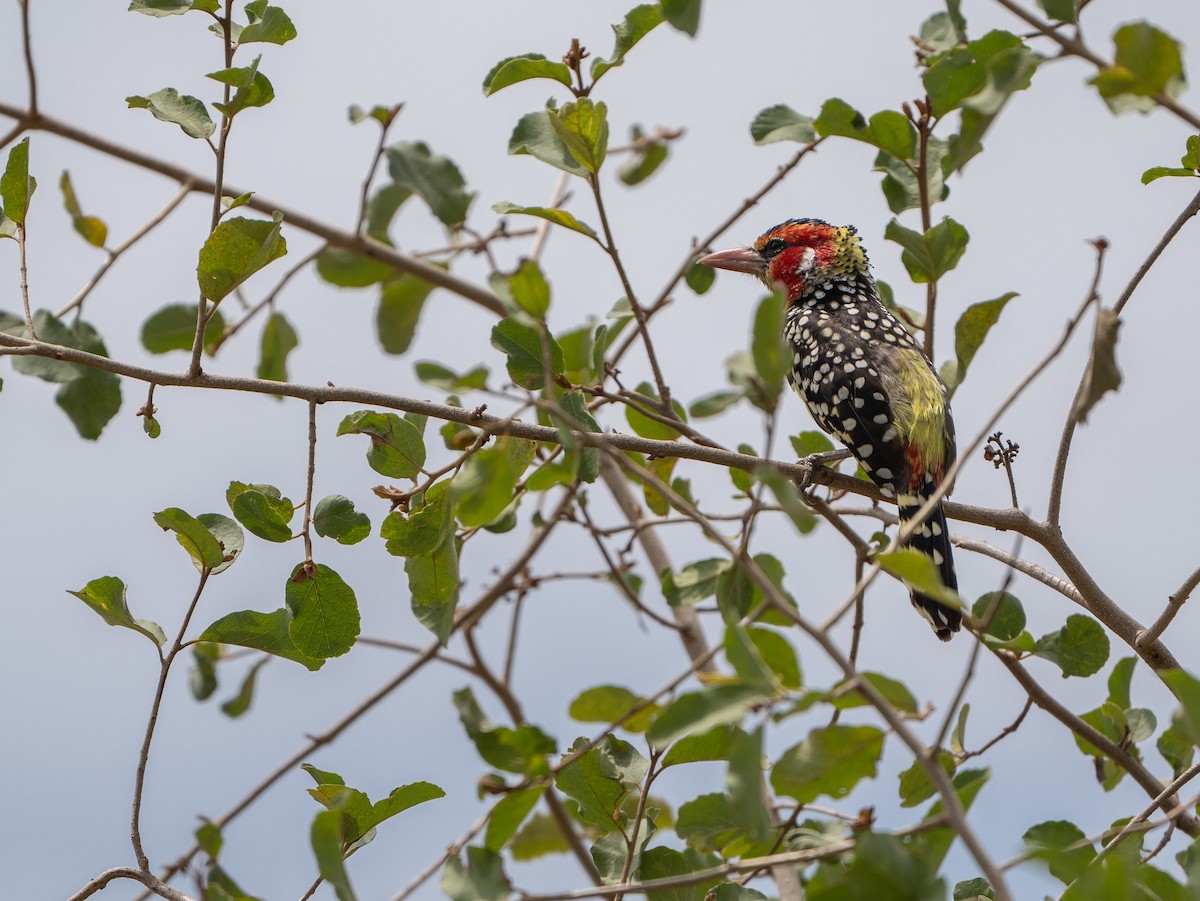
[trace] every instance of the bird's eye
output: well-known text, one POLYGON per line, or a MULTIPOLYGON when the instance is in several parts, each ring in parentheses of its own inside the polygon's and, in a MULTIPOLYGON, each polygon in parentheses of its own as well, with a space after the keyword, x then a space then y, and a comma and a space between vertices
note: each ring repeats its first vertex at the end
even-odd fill
POLYGON ((780 238, 772 238, 762 247, 761 254, 766 258, 771 258, 777 255, 787 247, 787 242, 780 238))

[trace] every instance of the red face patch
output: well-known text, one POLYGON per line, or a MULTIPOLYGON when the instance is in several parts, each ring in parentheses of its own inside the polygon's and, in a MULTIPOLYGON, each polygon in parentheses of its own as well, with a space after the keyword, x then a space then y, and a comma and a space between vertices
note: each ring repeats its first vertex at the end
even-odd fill
POLYGON ((771 282, 784 285, 789 302, 795 300, 803 293, 807 278, 828 268, 836 255, 835 229, 827 224, 812 222, 787 222, 762 235, 754 244, 754 248, 768 260, 768 275, 771 282))

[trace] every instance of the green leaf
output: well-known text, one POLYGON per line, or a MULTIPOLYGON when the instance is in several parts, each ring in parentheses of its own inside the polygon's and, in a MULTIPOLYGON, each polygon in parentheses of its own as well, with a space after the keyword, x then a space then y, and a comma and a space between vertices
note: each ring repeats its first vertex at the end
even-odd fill
POLYGON ((528 114, 520 119, 509 140, 508 153, 514 155, 528 154, 550 165, 577 176, 584 177, 587 171, 574 156, 563 139, 559 135, 554 123, 557 111, 547 109, 528 114))
MULTIPOLYGON (((641 437, 669 441, 679 437, 680 432, 672 426, 646 415, 633 406, 626 406, 625 411, 626 419, 633 431, 641 437)), ((637 386, 636 393, 637 397, 629 398, 632 402, 665 416, 661 411, 663 406, 653 386, 646 382, 642 382, 637 386)), ((674 401, 670 407, 681 422, 686 422, 686 412, 680 403, 674 401)))
POLYGON ((568 714, 578 722, 611 723, 622 721, 621 728, 634 733, 644 732, 648 728, 650 720, 662 709, 655 703, 645 704, 645 699, 624 687, 612 685, 600 685, 583 691, 570 703, 568 714), (632 708, 644 704, 637 713, 626 718, 632 708))
POLYGON ((447 157, 434 154, 427 144, 420 142, 400 142, 387 148, 386 153, 390 175, 395 184, 420 196, 439 220, 449 227, 465 221, 473 195, 466 190, 466 183, 456 164, 447 157))
POLYGON ((630 866, 630 873, 636 872, 640 865, 642 852, 655 831, 654 823, 643 818, 637 831, 636 839, 631 840, 620 832, 613 832, 600 835, 591 846, 590 853, 601 880, 602 884, 610 885, 620 882, 627 860, 630 866))
POLYGON ((523 55, 508 57, 495 64, 485 77, 482 86, 484 95, 489 96, 504 88, 522 81, 539 78, 551 79, 571 87, 571 71, 564 63, 548 60, 543 54, 528 53, 523 55))
POLYGON ((680 806, 675 831, 692 848, 699 851, 713 851, 727 858, 742 856, 752 852, 760 838, 745 828, 728 794, 712 793, 703 795, 680 806))
POLYGON ((274 260, 284 256, 287 251, 286 240, 281 236, 282 216, 276 212, 271 221, 253 220, 238 217, 223 220, 209 236, 200 252, 197 273, 201 294, 217 304, 256 272, 274 260))
POLYGON ((220 542, 205 525, 179 508, 169 508, 154 514, 154 520, 161 528, 174 532, 178 542, 190 555, 197 570, 214 569, 223 562, 225 553, 220 542))
POLYGON ((994 593, 983 594, 973 605, 972 615, 978 622, 983 622, 989 611, 993 611, 990 621, 985 630, 985 634, 1001 641, 1010 641, 1016 638, 1024 631, 1026 624, 1026 616, 1020 601, 1010 593, 1004 592, 998 596, 994 593))
POLYGON ((826 101, 813 125, 818 133, 827 136, 833 135, 846 137, 872 145, 900 160, 908 160, 914 157, 917 145, 916 129, 901 112, 887 110, 874 114, 868 121, 855 109, 840 99, 835 98, 826 101))
POLYGON ((664 9, 659 3, 650 3, 637 6, 628 12, 621 23, 612 26, 615 36, 614 50, 610 58, 595 57, 591 64, 590 73, 593 83, 609 70, 622 65, 629 50, 664 20, 664 9))
POLYGON ((607 107, 603 102, 594 102, 589 98, 583 97, 574 102, 565 104, 560 110, 550 112, 550 124, 573 158, 588 173, 596 175, 604 161, 607 150, 609 130, 606 117, 607 107))
POLYGON ((484 847, 491 851, 499 852, 504 848, 517 832, 548 787, 544 784, 508 793, 495 804, 489 817, 484 840, 484 847))
POLYGON ((211 574, 216 575, 228 569, 239 556, 244 548, 245 536, 239 525, 232 519, 223 515, 214 513, 205 513, 197 515, 196 520, 216 538, 221 547, 223 555, 223 561, 212 569, 211 574))
POLYGON ((764 662, 771 670, 784 688, 794 690, 801 687, 802 680, 798 658, 793 647, 783 635, 770 629, 758 627, 746 627, 747 634, 764 662))
POLYGON ((669 155, 667 141, 648 138, 640 126, 634 124, 631 128, 630 142, 632 149, 618 170, 618 176, 623 183, 629 186, 635 186, 645 181, 659 169, 669 155))
POLYGON ((662 748, 688 735, 705 731, 715 726, 740 722, 750 708, 769 699, 770 695, 763 692, 759 686, 741 683, 728 683, 708 687, 701 691, 681 694, 657 716, 647 732, 647 739, 655 747, 662 748))
POLYGON ((285 587, 285 600, 292 617, 289 627, 289 633, 297 648, 306 655, 320 659, 340 656, 350 650, 358 636, 360 627, 359 609, 354 592, 335 571, 323 564, 310 564, 299 564, 293 571, 285 587))
POLYGON ((1161 177, 1168 176, 1194 177, 1200 174, 1200 135, 1192 135, 1187 138, 1186 151, 1181 160, 1181 168, 1163 167, 1156 167, 1146 170, 1142 177, 1142 183, 1147 184, 1161 177))
POLYGON ((1160 676, 1179 701, 1181 706, 1172 727, 1175 733, 1193 742, 1200 738, 1200 680, 1185 670, 1164 670, 1160 676))
POLYGON ((561 373, 564 365, 563 352, 556 340, 541 327, 529 324, 514 316, 503 319, 492 328, 491 345, 507 356, 507 369, 510 377, 515 384, 531 390, 539 390, 544 387, 547 368, 552 376, 561 373))
POLYGON ((103 221, 96 217, 84 215, 77 198, 68 171, 64 169, 59 184, 64 200, 64 207, 72 219, 73 227, 92 246, 103 248, 107 238, 107 227, 103 221))
POLYGON ((1116 312, 1109 308, 1099 308, 1096 316, 1094 337, 1089 360, 1083 379, 1083 383, 1071 411, 1072 419, 1085 424, 1091 410, 1108 391, 1117 391, 1122 381, 1122 376, 1116 361, 1115 352, 1119 329, 1121 322, 1116 312))
POLYGON ((685 273, 685 282, 692 291, 698 295, 703 295, 710 289, 715 282, 716 276, 716 270, 712 267, 700 265, 696 262, 691 262, 685 273))
POLYGON ((986 879, 979 877, 961 881, 955 884, 952 891, 953 901, 992 901, 995 897, 994 893, 986 879))
POLYGON ((359 411, 345 417, 339 425, 337 435, 356 434, 367 435, 372 441, 367 453, 367 461, 373 470, 387 477, 413 479, 418 475, 425 461, 426 451, 420 433, 412 423, 392 413, 380 413, 372 411, 359 411))
POLYGON ((754 686, 768 696, 778 694, 779 688, 774 673, 766 664, 759 653, 757 647, 750 639, 745 626, 735 622, 727 625, 724 642, 724 649, 727 660, 744 683, 754 686))
POLYGON ((751 135, 755 143, 761 145, 774 142, 787 140, 805 143, 815 140, 814 120, 810 117, 801 115, 787 105, 780 104, 764 109, 757 114, 750 126, 751 135))
POLYGON ((343 248, 327 246, 321 250, 316 259, 316 270, 323 280, 338 287, 357 288, 365 287, 382 282, 396 275, 396 270, 389 265, 343 248))
POLYGON ((665 19, 673 27, 695 38, 699 25, 701 6, 701 0, 662 0, 661 5, 665 19))
POLYGON ((241 30, 236 39, 238 47, 247 43, 262 42, 282 45, 297 37, 297 32, 291 20, 281 8, 267 5, 266 0, 253 0, 245 5, 248 22, 241 30))
POLYGON ((424 554, 406 557, 405 569, 408 579, 412 610, 418 621, 435 635, 444 646, 452 632, 459 595, 460 584, 457 543, 455 539, 444 540, 433 550, 424 554))
POLYGON ((923 856, 913 850, 912 843, 891 835, 866 831, 856 836, 856 852, 848 864, 822 863, 808 887, 808 896, 814 899, 850 898, 875 899, 918 899, 928 901, 945 898, 946 886, 936 875, 936 868, 923 856))
POLYGON ((596 233, 592 227, 582 222, 569 212, 561 209, 532 206, 521 206, 505 201, 497 203, 492 206, 493 211, 500 214, 517 214, 533 216, 553 223, 577 232, 595 240, 599 241, 596 233))
POLYGON ((1045 635, 1038 639, 1034 654, 1055 663, 1062 670, 1064 678, 1071 676, 1089 676, 1099 671, 1108 659, 1110 648, 1110 642, 1102 626, 1091 618, 1080 614, 1071 614, 1062 629, 1045 635))
POLYGON ((740 736, 744 734, 736 725, 726 724, 714 727, 706 731, 688 735, 673 743, 661 760, 661 768, 695 762, 729 760, 740 736))
POLYGON ((815 528, 817 520, 815 515, 802 499, 795 483, 774 466, 768 465, 759 465, 753 472, 754 477, 768 488, 801 534, 807 534, 815 528))
POLYGON ((125 97, 129 109, 146 109, 158 120, 176 124, 190 137, 200 139, 207 139, 214 133, 215 127, 203 102, 197 98, 189 95, 181 95, 175 88, 165 88, 146 96, 133 95, 125 97))
POLYGON ((289 524, 294 512, 294 506, 290 500, 281 496, 280 491, 273 486, 264 484, 248 484, 232 481, 227 490, 226 499, 236 518, 252 533, 269 541, 282 542, 290 540, 293 536, 289 524))
POLYGON ((508 442, 499 442, 492 447, 479 451, 470 457, 452 480, 449 491, 449 497, 459 521, 468 528, 483 526, 497 518, 513 499, 515 486, 522 473, 509 451, 508 442))
POLYGON ((1122 658, 1115 663, 1108 680, 1109 701, 1124 711, 1131 706, 1130 691, 1133 673, 1135 669, 1138 658, 1131 656, 1122 658))
MULTIPOLYGON (((120 379, 115 375, 101 370, 79 366, 75 377, 68 381, 56 393, 55 402, 67 415, 81 437, 90 440, 96 440, 121 407, 120 379)), ((75 334, 82 336, 80 343, 87 345, 83 348, 107 357, 103 343, 87 323, 75 322, 73 330, 75 334)), ((38 325, 38 335, 45 341, 47 336, 38 325)), ((75 364, 65 364, 73 368, 75 364)))
POLYGON ((1073 24, 1077 21, 1078 8, 1079 0, 1038 0, 1038 5, 1047 16, 1057 21, 1073 24))
POLYGON ((346 840, 342 830, 342 815, 337 809, 321 811, 315 815, 310 832, 310 840, 318 865, 319 874, 334 890, 339 901, 356 901, 356 897, 351 886, 344 866, 343 849, 346 840))
MULTIPOLYGON (((891 212, 898 214, 906 210, 920 207, 922 203, 921 183, 911 163, 899 159, 882 150, 875 159, 873 170, 885 173, 881 186, 891 212)), ((926 143, 925 193, 931 204, 945 199, 950 191, 945 183, 946 169, 949 163, 950 146, 946 140, 931 136, 926 143)))
POLYGON ((1044 822, 1030 827, 1023 835, 1024 842, 1036 856, 1048 863, 1051 874, 1066 884, 1078 879, 1097 853, 1081 829, 1074 824, 1063 820, 1044 822))
POLYGON ((688 412, 691 418, 706 418, 718 415, 735 404, 744 397, 743 391, 721 390, 694 400, 688 408, 688 412))
POLYGON ((955 268, 965 251, 969 238, 966 229, 947 216, 940 223, 932 227, 924 234, 901 226, 896 219, 891 220, 885 230, 885 237, 901 245, 904 249, 901 258, 912 280, 917 283, 934 283, 947 272, 955 268))
POLYGON ((238 692, 235 696, 222 704, 221 709, 223 713, 232 718, 240 717, 249 710, 252 702, 257 675, 260 669, 268 662, 269 658, 264 657, 251 667, 244 677, 238 692))
POLYGON ((512 887, 503 871, 503 861, 499 854, 481 847, 467 847, 466 852, 467 862, 465 866, 458 855, 449 857, 443 869, 440 886, 442 891, 453 901, 503 901, 512 893, 512 887))
POLYGON ((874 559, 884 571, 902 580, 906 585, 951 607, 960 608, 965 606, 959 594, 943 584, 937 567, 928 555, 909 546, 898 550, 876 555, 874 559))
POLYGON ((509 291, 514 301, 521 310, 538 320, 544 320, 550 304, 550 288, 537 261, 527 258, 522 260, 515 271, 506 275, 509 291))
POLYGON ((163 17, 182 14, 192 10, 208 12, 217 12, 219 0, 131 0, 129 11, 156 17, 163 17))
POLYGON ((317 671, 324 663, 324 658, 314 657, 300 651, 296 646, 289 631, 292 616, 288 609, 281 608, 269 613, 245 610, 227 614, 210 625, 200 636, 199 641, 232 645, 254 649, 301 664, 311 671, 317 671))
POLYGON ((728 560, 720 558, 709 558, 685 565, 678 573, 665 572, 661 580, 664 594, 671 606, 684 606, 696 604, 715 594, 721 574, 729 570, 732 564, 728 560))
MULTIPOLYGON (((197 313, 195 305, 175 304, 163 307, 151 315, 142 325, 141 340, 146 350, 154 354, 160 354, 175 350, 191 351, 196 328, 197 313)), ((208 351, 224 331, 224 320, 219 310, 214 310, 205 325, 204 345, 208 351)))
POLYGON ((12 147, 8 155, 5 171, 0 178, 0 201, 3 205, 3 215, 17 224, 24 224, 30 200, 36 188, 36 180, 29 175, 28 162, 30 137, 26 137, 12 147))
MULTIPOLYGON (((867 683, 891 706, 901 713, 914 714, 918 712, 918 702, 909 689, 901 682, 883 674, 864 671, 857 677, 867 683)), ((871 702, 857 687, 851 688, 850 683, 842 682, 832 692, 832 705, 838 709, 848 709, 866 706, 870 706, 871 702)))
POLYGON ((955 348, 957 365, 955 381, 951 388, 951 392, 962 382, 973 359, 1008 302, 1017 296, 1017 292, 1007 292, 999 297, 971 305, 959 318, 955 326, 955 348))
POLYGON ((291 324, 281 312, 273 311, 264 326, 261 337, 260 356, 256 374, 261 379, 280 382, 287 382, 287 356, 299 345, 299 338, 291 324))
POLYGON ((419 361, 414 366, 415 374, 420 381, 450 393, 457 393, 485 388, 488 375, 487 367, 480 365, 461 375, 439 363, 431 361, 419 361))
POLYGON ((809 803, 824 794, 836 799, 844 797, 864 778, 874 777, 883 748, 884 733, 871 726, 838 725, 814 729, 805 740, 784 752, 772 771, 771 784, 779 794, 794 798, 801 803, 809 803))
POLYGON ((1177 99, 1186 84, 1181 46, 1174 38, 1146 21, 1125 24, 1114 33, 1115 56, 1113 64, 1090 79, 1112 111, 1118 114, 1129 110, 1148 111, 1155 106, 1154 95, 1163 94, 1177 99))
MULTIPOLYGON (((919 760, 914 760, 913 764, 906 770, 899 774, 899 794, 901 801, 901 807, 909 808, 921 803, 936 794, 936 788, 919 760)), ((933 761, 949 776, 953 776, 955 769, 955 763, 953 755, 943 749, 938 749, 933 761)))
POLYGON ((439 482, 426 490, 422 504, 413 507, 408 515, 400 511, 394 511, 386 517, 380 528, 380 535, 387 543, 387 551, 395 556, 412 557, 430 553, 439 547, 454 534, 454 521, 451 514, 452 508, 446 497, 449 482, 439 482))
POLYGON ((751 348, 752 358, 763 389, 768 398, 776 401, 782 390, 785 376, 792 369, 792 351, 783 333, 784 317, 784 298, 776 292, 763 298, 757 307, 754 321, 751 348))
POLYGON ((215 102, 214 107, 224 115, 231 118, 243 109, 264 106, 271 102, 275 96, 272 83, 257 69, 261 56, 255 59, 250 67, 228 68, 209 73, 207 77, 236 89, 228 104, 215 102))
POLYGON ((579 816, 584 822, 599 827, 604 833, 618 828, 621 802, 630 791, 634 791, 648 771, 648 763, 633 746, 610 735, 606 735, 601 743, 580 755, 558 771, 555 776, 555 784, 559 790, 577 802, 579 816))
POLYGON ((369 517, 364 513, 356 511, 353 501, 341 495, 330 495, 321 499, 314 508, 312 519, 315 530, 319 536, 331 538, 343 545, 353 545, 367 537, 371 529, 369 517))
POLYGON ((80 590, 67 592, 83 601, 110 625, 124 627, 144 635, 154 642, 160 648, 165 646, 166 638, 161 628, 152 621, 135 619, 129 610, 126 600, 126 586, 118 577, 106 576, 91 581, 80 590))
MULTIPOLYGON (((707 865, 710 861, 699 862, 701 857, 695 851, 683 852, 664 846, 657 846, 644 852, 638 876, 643 881, 688 875, 707 865)), ((703 882, 677 885, 666 888, 646 891, 647 901, 702 901, 719 880, 715 878, 703 882)))
POLYGON ((802 459, 817 454, 827 453, 834 450, 834 446, 831 440, 822 432, 814 430, 808 430, 793 436, 789 436, 789 440, 796 455, 802 459))
POLYGON ((533 815, 510 843, 509 849, 513 859, 517 861, 526 861, 556 853, 568 853, 571 848, 554 818, 544 813, 538 813, 533 815))
POLYGON ((412 275, 404 274, 386 281, 381 288, 379 303, 376 313, 376 332, 383 350, 390 354, 403 354, 408 350, 415 335, 415 330, 426 300, 434 287, 431 283, 412 275))

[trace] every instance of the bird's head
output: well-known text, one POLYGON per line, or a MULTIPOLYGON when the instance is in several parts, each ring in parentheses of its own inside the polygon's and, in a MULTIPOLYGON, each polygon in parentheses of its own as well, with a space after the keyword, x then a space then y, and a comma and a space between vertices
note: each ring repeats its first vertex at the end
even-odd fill
POLYGON ((868 270, 868 260, 853 226, 837 227, 818 219, 793 219, 777 225, 763 234, 750 246, 721 251, 700 258, 698 262, 712 267, 753 274, 771 289, 781 285, 789 303, 799 300, 808 288, 832 280, 851 278, 868 270))

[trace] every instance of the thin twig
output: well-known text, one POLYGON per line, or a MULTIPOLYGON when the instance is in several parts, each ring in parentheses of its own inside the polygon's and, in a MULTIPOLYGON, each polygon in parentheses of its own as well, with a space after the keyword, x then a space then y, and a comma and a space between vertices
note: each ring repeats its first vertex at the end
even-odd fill
POLYGON ((36 116, 38 112, 38 90, 36 72, 33 59, 29 10, 29 0, 19 0, 21 15, 22 45, 28 85, 28 111, 31 116, 36 116))
MULTIPOLYGON (((1135 831, 1158 809, 1177 794, 1180 789, 1200 773, 1200 763, 1195 763, 1177 777, 1153 799, 1149 805, 1127 822, 1117 834, 1101 849, 1092 862, 1097 862, 1110 854, 1126 836, 1135 831)), ((1172 822, 1176 822, 1177 813, 1171 817, 1172 822)), ((1181 810, 1186 810, 1187 806, 1180 805, 1181 810)))
POLYGON ((112 882, 118 879, 130 879, 141 883, 152 893, 170 901, 193 901, 191 897, 166 884, 153 874, 130 866, 109 868, 92 879, 78 891, 69 897, 66 901, 83 901, 104 889, 112 882))
POLYGON ((1158 259, 1162 253, 1188 221, 1200 213, 1200 191, 1197 194, 1173 222, 1136 272, 1120 295, 1113 308, 1119 315, 1142 280, 1158 259))
POLYGON ((201 572, 196 590, 186 612, 175 640, 169 652, 160 662, 160 672, 138 759, 131 813, 131 840, 135 857, 141 870, 149 872, 149 861, 143 847, 140 826, 140 815, 143 798, 144 782, 152 740, 154 736, 164 691, 172 662, 182 648, 186 631, 212 570, 206 566, 201 572))
POLYGON ((60 319, 73 310, 79 308, 87 297, 119 257, 168 217, 194 189, 189 182, 184 182, 165 206, 116 247, 106 250, 106 255, 104 260, 75 297, 55 314, 60 319))
POLYGON ((959 765, 966 760, 981 755, 1005 738, 1019 729, 1031 708, 1034 702, 1032 697, 1027 697, 1022 709, 1014 721, 1007 726, 976 750, 968 752, 964 750, 961 754, 956 755, 956 760, 959 765))
POLYGON ((1200 583, 1200 568, 1190 575, 1176 592, 1169 597, 1167 605, 1161 614, 1151 626, 1136 637, 1135 646, 1142 647, 1150 645, 1157 641, 1189 598, 1191 594, 1200 583))
POLYGON ((308 458, 306 480, 306 487, 302 533, 305 550, 305 560, 306 564, 312 565, 312 537, 311 533, 313 521, 312 515, 313 507, 312 502, 316 463, 316 447, 317 439, 316 416, 316 402, 310 401, 308 405, 308 458))
POLYGON ((24 221, 16 224, 15 235, 19 250, 20 289, 28 333, 32 339, 37 340, 37 336, 32 316, 28 286, 26 250, 26 229, 24 221))

